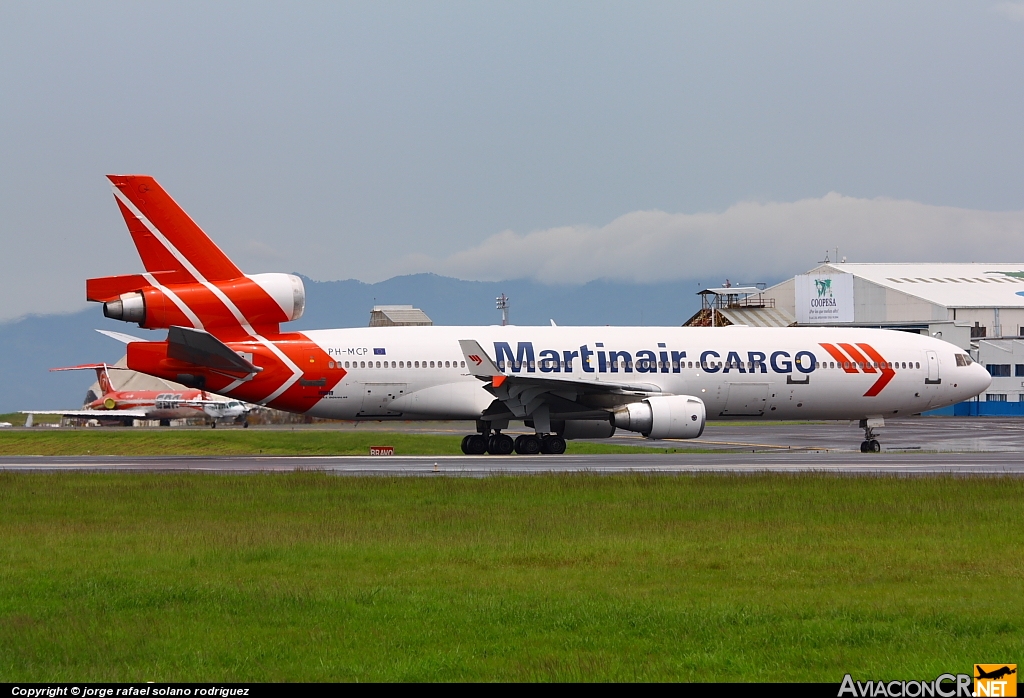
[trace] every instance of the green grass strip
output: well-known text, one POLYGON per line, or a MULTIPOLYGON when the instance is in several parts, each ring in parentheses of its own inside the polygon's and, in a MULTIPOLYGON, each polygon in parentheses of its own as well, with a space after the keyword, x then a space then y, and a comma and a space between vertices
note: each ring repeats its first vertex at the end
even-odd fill
POLYGON ((781 475, 668 477, 564 475, 485 478, 345 478, 310 472, 284 475, 0 474, 0 676, 5 681, 377 681, 562 680, 839 681, 847 671, 859 678, 931 679, 942 672, 969 672, 974 661, 1017 662, 1024 654, 1024 480, 1017 478, 855 478, 781 475))

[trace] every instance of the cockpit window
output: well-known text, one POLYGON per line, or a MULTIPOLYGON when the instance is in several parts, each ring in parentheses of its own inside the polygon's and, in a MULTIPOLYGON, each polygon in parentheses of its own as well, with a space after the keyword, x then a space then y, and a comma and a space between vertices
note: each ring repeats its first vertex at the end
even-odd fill
POLYGON ((971 356, 964 354, 956 354, 955 357, 957 366, 967 366, 971 365, 972 361, 971 356))

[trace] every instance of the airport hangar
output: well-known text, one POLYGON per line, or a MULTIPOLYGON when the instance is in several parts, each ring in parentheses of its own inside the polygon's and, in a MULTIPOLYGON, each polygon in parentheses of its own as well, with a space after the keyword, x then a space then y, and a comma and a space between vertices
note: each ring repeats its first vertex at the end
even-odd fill
POLYGON ((976 400, 936 411, 941 414, 1007 416, 1024 416, 1024 264, 942 263, 891 264, 887 263, 825 263, 774 286, 741 286, 704 289, 702 309, 685 324, 695 326, 720 326, 738 323, 753 326, 791 326, 824 325, 892 329, 931 335, 954 344, 968 351, 973 359, 985 366, 993 377, 992 386, 976 400))

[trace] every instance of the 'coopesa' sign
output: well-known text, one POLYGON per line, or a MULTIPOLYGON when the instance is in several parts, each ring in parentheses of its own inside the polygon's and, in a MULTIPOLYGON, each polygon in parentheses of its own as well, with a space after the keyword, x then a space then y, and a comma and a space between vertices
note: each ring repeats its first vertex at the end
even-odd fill
POLYGON ((853 274, 834 273, 832 274, 816 274, 796 275, 795 280, 796 321, 801 324, 829 324, 854 322, 854 305, 853 274))

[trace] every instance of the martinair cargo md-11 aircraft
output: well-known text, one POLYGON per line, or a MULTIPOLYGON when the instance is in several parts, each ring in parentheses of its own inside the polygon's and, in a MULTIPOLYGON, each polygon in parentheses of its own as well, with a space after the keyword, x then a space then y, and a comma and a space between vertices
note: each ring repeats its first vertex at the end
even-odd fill
POLYGON ((301 279, 287 274, 243 274, 151 176, 112 174, 113 193, 144 265, 144 273, 87 280, 87 300, 101 302, 105 316, 168 332, 165 341, 131 341, 126 349, 130 369, 244 401, 319 417, 353 420, 474 420, 477 430, 462 440, 466 454, 563 453, 568 439, 609 437, 617 427, 657 439, 686 439, 700 437, 707 418, 858 420, 866 435, 861 451, 879 451, 875 430, 889 417, 908 415, 970 399, 988 387, 991 376, 956 346, 930 337, 893 331, 849 328, 517 327, 379 327, 287 332, 279 324, 301 317, 306 299, 301 279), (511 420, 521 420, 536 432, 514 440, 504 432, 511 420))

